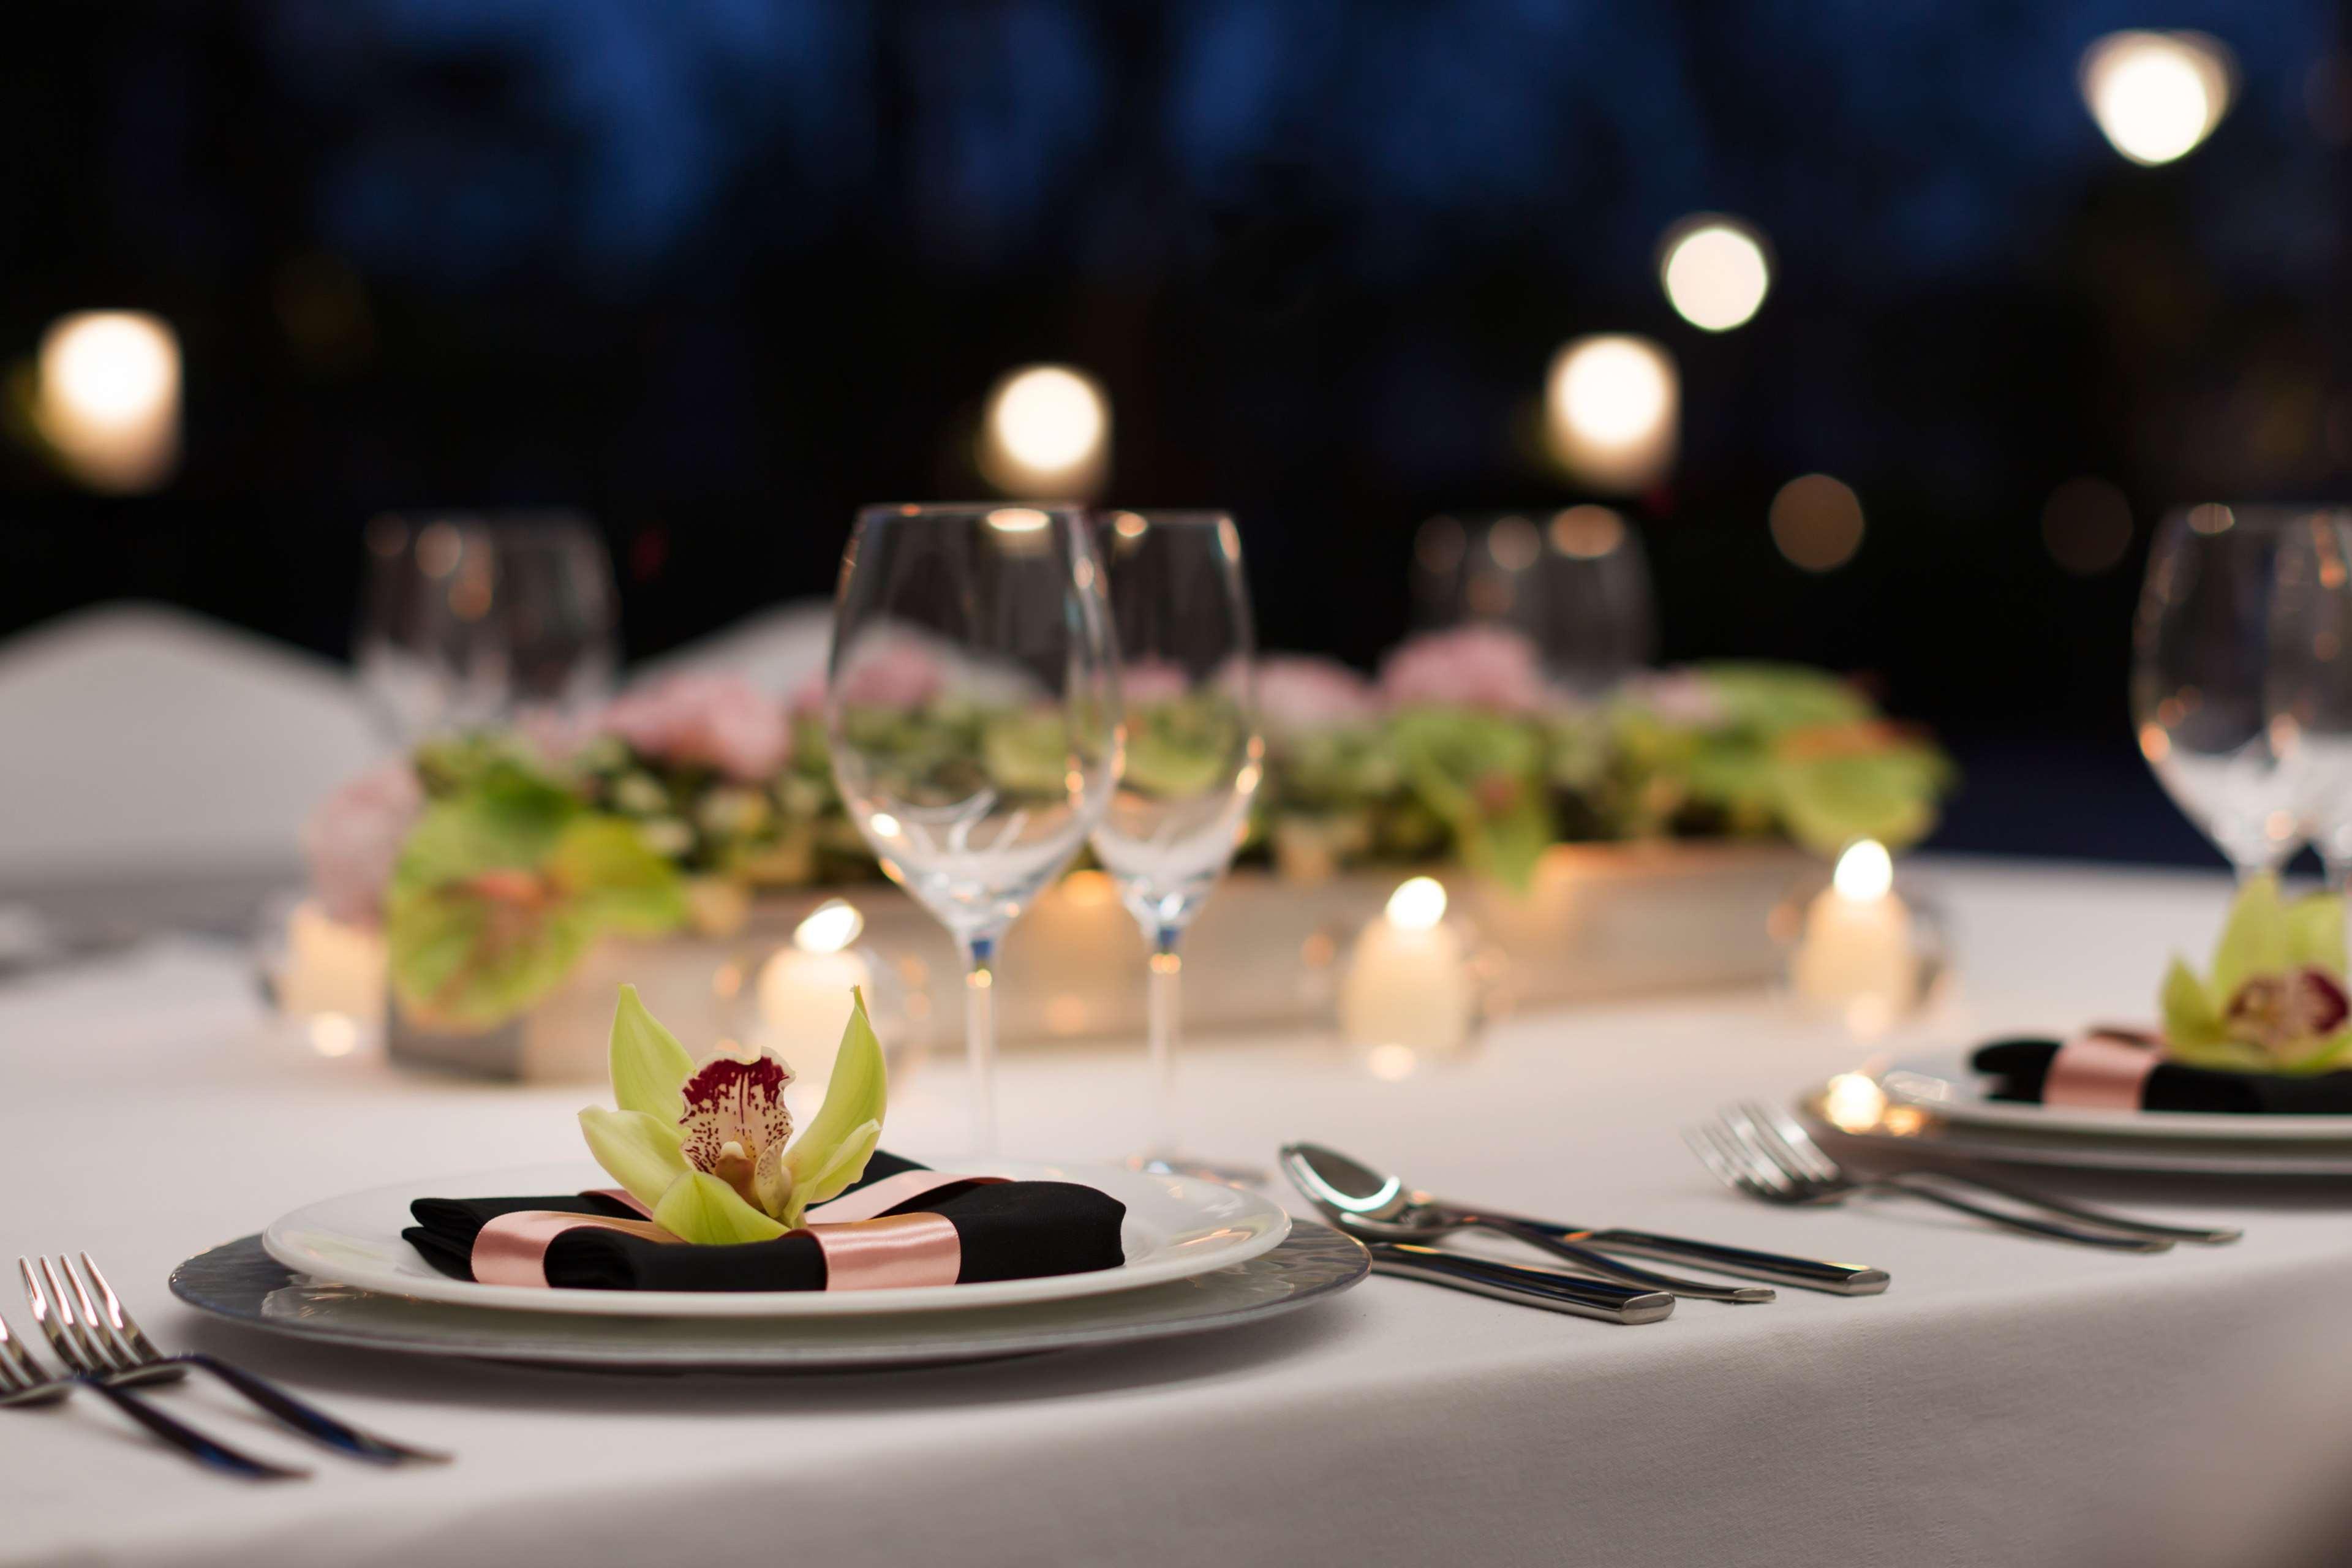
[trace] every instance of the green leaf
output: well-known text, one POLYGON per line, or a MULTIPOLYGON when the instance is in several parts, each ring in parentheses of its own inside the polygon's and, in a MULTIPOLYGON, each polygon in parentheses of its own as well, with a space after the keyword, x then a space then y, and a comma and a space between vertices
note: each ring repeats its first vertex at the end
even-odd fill
POLYGON ((1542 785, 1546 750, 1544 736, 1537 729, 1502 715, 1426 707, 1400 713, 1392 720, 1392 731, 1404 780, 1416 799, 1447 825, 1465 862, 1476 870, 1523 891, 1553 831, 1542 785))
POLYGON ((1727 727, 1753 729, 1769 735, 1802 727, 1852 723, 1874 717, 1872 703, 1850 683, 1826 672, 1804 667, 1760 661, 1720 661, 1692 666, 1689 670, 1709 683, 1722 705, 1727 727))
POLYGON ((877 1141, 887 1109, 887 1079, 882 1052, 867 1016, 861 992, 853 988, 853 1010, 844 1030, 823 1107, 784 1157, 793 1181, 790 1199, 795 1212, 831 1197, 858 1178, 877 1141), (852 1151, 871 1123, 874 1137, 865 1139, 862 1152, 852 1151), (822 1188, 819 1178, 833 1184, 822 1188))
POLYGON ((394 891, 387 909, 386 924, 392 985, 404 1005, 422 1020, 446 1027, 477 1029, 495 1026, 551 991, 571 970, 595 935, 594 923, 567 906, 533 906, 456 885, 441 888, 394 891))
POLYGON ((707 1173, 692 1171, 673 1184, 652 1210, 654 1221, 684 1241, 699 1245, 730 1245, 774 1239, 790 1228, 755 1209, 724 1182, 707 1173))
POLYGON ((647 845, 636 824, 621 817, 594 816, 579 818, 565 827, 550 851, 545 873, 601 927, 639 935, 658 935, 683 923, 688 910, 683 880, 675 864, 647 845))
POLYGON ((2215 952, 2211 975, 2212 994, 2224 1006, 2248 979, 2259 975, 2280 973, 2291 966, 2289 926, 2274 874, 2264 872, 2249 879, 2235 899, 2215 952))
POLYGON ((641 1113, 674 1130, 684 1117, 683 1087, 696 1069, 692 1055, 645 1007, 635 985, 623 984, 619 990, 608 1046, 609 1072, 615 1102, 624 1111, 641 1113))
POLYGON ((435 804, 423 814, 404 842, 392 885, 394 892, 429 889, 499 869, 537 870, 554 848, 565 826, 585 810, 577 799, 555 784, 509 768, 485 776, 465 794, 435 804))
POLYGON ((991 717, 984 725, 982 752, 986 773, 997 787, 1013 794, 1052 795, 1066 794, 1072 763, 1071 731, 1067 716, 1055 707, 1006 712, 991 717))
POLYGON ((579 1113, 582 1130, 593 1157, 604 1170, 650 1211, 659 1204, 678 1179, 691 1173, 675 1121, 667 1123, 639 1110, 588 1108, 579 1113))
POLYGON ((1790 836, 1815 851, 1832 855, 1858 838, 1874 838, 1897 851, 1923 836, 1933 826, 1940 761, 1909 747, 1889 751, 1780 761, 1777 765, 1777 806, 1790 836))
POLYGON ((2294 966, 2315 966, 2339 977, 2347 972, 2347 931, 2345 901, 2339 895, 2315 894, 2298 899, 2285 907, 2288 960, 2294 966))

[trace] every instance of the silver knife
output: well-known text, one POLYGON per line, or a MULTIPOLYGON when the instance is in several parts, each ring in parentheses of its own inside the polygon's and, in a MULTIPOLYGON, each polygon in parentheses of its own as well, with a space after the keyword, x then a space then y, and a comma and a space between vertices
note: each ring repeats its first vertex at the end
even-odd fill
POLYGON ((1673 1313, 1675 1299, 1671 1293, 1613 1284, 1539 1268, 1518 1266, 1414 1244, 1366 1241, 1373 1272, 1413 1279, 1546 1310, 1624 1324, 1641 1324, 1663 1320, 1673 1313))

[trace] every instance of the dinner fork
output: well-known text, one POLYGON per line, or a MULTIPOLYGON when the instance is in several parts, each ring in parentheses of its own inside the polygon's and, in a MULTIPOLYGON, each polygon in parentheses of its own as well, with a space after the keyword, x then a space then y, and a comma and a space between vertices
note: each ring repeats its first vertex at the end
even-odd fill
MULTIPOLYGON (((182 1423, 125 1388, 112 1386, 78 1370, 55 1377, 9 1329, 4 1316, 0 1318, 0 1406, 49 1405, 62 1400, 77 1387, 91 1389, 170 1446, 205 1466, 253 1479, 300 1479, 309 1472, 257 1460, 182 1423)), ((36 1319, 56 1344, 59 1330, 53 1324, 47 1297, 38 1294, 37 1285, 32 1305, 36 1319)))
POLYGON ((1799 1155, 1785 1141, 1767 1132, 1748 1107, 1731 1107, 1721 1112, 1716 1121, 1684 1130, 1685 1141, 1708 1170, 1727 1186, 1765 1202, 1791 1205, 1831 1205, 1855 1193, 1869 1190, 1894 1191, 1923 1198, 2022 1233, 2106 1249, 2146 1253, 2168 1250, 2174 1242, 2162 1237, 2083 1228, 1989 1206, 1934 1185, 1908 1179, 1911 1172, 1857 1177, 1822 1156, 1827 1171, 1799 1155))
MULTIPOLYGON (((89 1285, 66 1255, 37 1260, 58 1303, 58 1319, 71 1325, 76 1304, 84 1333, 76 1336, 83 1353, 79 1361, 60 1342, 59 1356, 110 1388, 178 1381, 193 1367, 211 1373, 281 1425, 349 1456, 378 1463, 446 1462, 446 1454, 407 1446, 350 1426, 255 1374, 205 1352, 163 1354, 138 1325, 93 1259, 85 1252, 79 1255, 89 1285)), ((31 1262, 19 1258, 29 1293, 39 1290, 31 1262)))

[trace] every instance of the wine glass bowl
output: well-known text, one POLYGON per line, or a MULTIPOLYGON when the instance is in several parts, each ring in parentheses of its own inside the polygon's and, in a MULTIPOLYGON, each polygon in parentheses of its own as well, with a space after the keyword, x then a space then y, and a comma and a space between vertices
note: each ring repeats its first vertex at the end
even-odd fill
POLYGON ((979 1144, 992 1145, 993 960, 1003 932, 1076 855, 1108 803, 1121 763, 1117 655, 1104 601, 1101 570, 1083 512, 1070 506, 973 505, 866 507, 843 559, 825 699, 831 762, 848 815, 887 873, 943 923, 961 946, 967 964, 967 1018, 979 1144))
POLYGON ((2281 657, 2313 586, 2300 560, 2308 512, 2206 504, 2168 516, 2152 550, 2135 627, 2132 708, 2140 749, 2170 798, 2219 847, 2242 878, 2280 867, 2302 843, 2305 815, 2298 725, 2278 707, 2281 657))

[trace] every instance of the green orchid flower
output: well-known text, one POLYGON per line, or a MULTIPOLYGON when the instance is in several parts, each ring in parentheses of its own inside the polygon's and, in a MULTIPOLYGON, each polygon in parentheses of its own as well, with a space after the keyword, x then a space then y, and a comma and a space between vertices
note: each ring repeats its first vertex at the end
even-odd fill
POLYGON ((668 1231, 689 1244, 721 1245, 771 1239, 802 1225, 806 1209, 835 1197, 859 1179, 878 1142, 886 1105, 886 1077, 880 1047, 856 991, 823 1107, 796 1142, 782 1093, 793 1074, 773 1053, 720 1054, 698 1066, 674 1036, 646 1010, 634 985, 621 986, 610 1041, 610 1072, 616 1110, 587 1108, 579 1114, 583 1134, 597 1163, 668 1231))
POLYGON ((2345 903, 2339 896, 2315 895, 2283 902, 2276 877, 2266 873, 2250 879, 2237 896, 2215 951, 2210 980, 2202 980, 2176 957, 2159 994, 2168 1055, 2193 1066, 2288 1074, 2310 1074, 2352 1065, 2352 1009, 2346 992, 2347 940, 2345 903))

